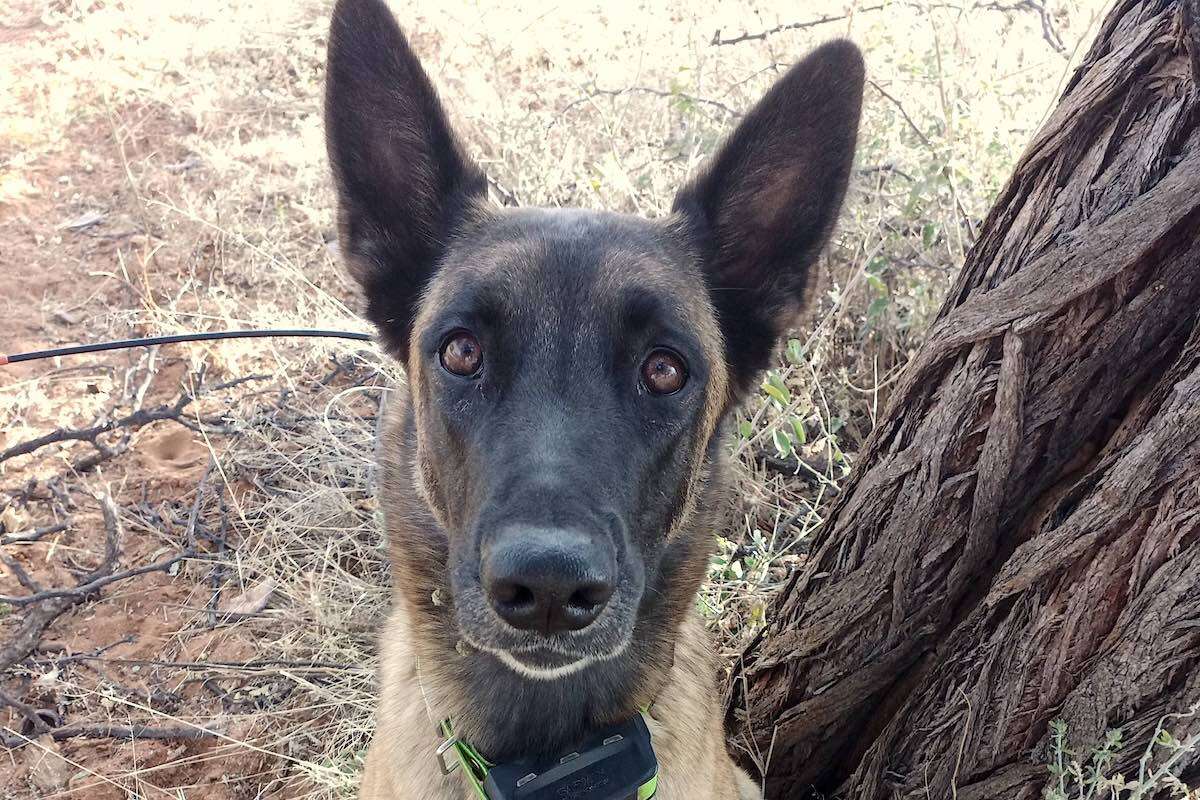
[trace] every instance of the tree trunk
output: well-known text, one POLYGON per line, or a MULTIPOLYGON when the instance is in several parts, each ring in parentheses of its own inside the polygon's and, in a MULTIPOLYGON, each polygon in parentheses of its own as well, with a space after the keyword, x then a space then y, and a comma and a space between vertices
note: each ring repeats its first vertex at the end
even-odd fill
MULTIPOLYGON (((1124 736, 1112 770, 1132 776, 1161 716, 1200 703, 1200 94, 1200 0, 1118 0, 1096 42, 994 206, 927 341, 905 373, 805 565, 780 593, 761 633, 747 648, 730 685, 728 721, 735 740, 768 761, 768 798, 790 798, 818 792, 856 798, 1035 798, 1047 780, 1048 724, 1062 718, 1076 751, 1103 741, 1107 730, 1120 727, 1124 736)), ((1200 731, 1200 717, 1173 720, 1178 738, 1200 731)), ((1200 778, 1200 757, 1190 755, 1175 764, 1189 778, 1200 778)))

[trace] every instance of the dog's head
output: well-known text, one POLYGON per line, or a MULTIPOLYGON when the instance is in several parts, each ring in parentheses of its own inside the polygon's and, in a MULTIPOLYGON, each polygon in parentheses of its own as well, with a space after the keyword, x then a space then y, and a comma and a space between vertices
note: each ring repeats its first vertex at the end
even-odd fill
POLYGON ((672 215, 660 220, 568 209, 500 209, 487 203, 487 180, 456 139, 429 80, 382 0, 341 0, 335 11, 329 47, 326 110, 328 148, 338 192, 342 249, 387 349, 406 366, 414 434, 413 479, 446 537, 448 579, 460 636, 518 673, 539 679, 560 676, 623 653, 648 608, 688 605, 703 572, 709 532, 690 523, 704 490, 723 419, 765 366, 806 291, 806 276, 835 223, 850 173, 862 95, 863 67, 859 51, 846 41, 826 44, 787 72, 747 115, 704 171, 677 194, 672 215))

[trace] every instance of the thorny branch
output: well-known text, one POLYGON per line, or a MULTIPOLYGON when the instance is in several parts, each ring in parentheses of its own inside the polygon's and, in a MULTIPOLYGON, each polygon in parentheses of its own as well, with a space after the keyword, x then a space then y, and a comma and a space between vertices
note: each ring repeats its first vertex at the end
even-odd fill
POLYGON ((887 91, 875 81, 870 79, 866 82, 883 97, 895 106, 904 120, 926 147, 932 147, 932 142, 920 127, 916 123, 908 113, 899 99, 887 91))
MULTIPOLYGON (((887 91, 875 81, 868 79, 867 83, 883 97, 895 106, 906 123, 926 147, 936 156, 937 152, 932 142, 911 117, 899 99, 887 91)), ((973 223, 954 188, 952 180, 946 167, 942 169, 950 183, 956 208, 966 229, 972 240, 974 239, 975 231, 973 223)))

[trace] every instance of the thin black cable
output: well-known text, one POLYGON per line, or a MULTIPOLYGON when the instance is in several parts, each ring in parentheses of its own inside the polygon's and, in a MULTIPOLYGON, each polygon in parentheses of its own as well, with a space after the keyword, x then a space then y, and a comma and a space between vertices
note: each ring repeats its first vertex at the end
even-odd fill
POLYGON ((372 337, 368 334, 348 331, 309 329, 287 329, 269 330, 241 330, 217 331, 139 338, 70 346, 6 355, 0 354, 0 365, 72 355, 135 347, 143 347, 184 342, 217 340, 239 338, 294 337, 321 337, 371 341, 372 337))

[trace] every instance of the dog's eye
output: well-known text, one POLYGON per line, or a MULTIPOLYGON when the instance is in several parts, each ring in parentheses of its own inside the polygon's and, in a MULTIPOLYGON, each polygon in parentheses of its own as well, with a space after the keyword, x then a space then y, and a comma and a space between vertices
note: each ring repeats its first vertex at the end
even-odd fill
POLYGON ((680 355, 669 349, 659 348, 652 351, 643 362, 640 372, 643 384, 650 392, 660 395, 668 395, 677 392, 685 385, 688 376, 686 364, 680 355))
POLYGON ((478 373, 482 364, 482 349, 479 342, 475 336, 465 330, 458 330, 448 335, 442 344, 439 355, 441 363, 444 369, 453 374, 465 377, 473 377, 478 373))

